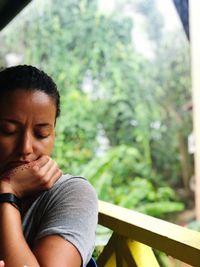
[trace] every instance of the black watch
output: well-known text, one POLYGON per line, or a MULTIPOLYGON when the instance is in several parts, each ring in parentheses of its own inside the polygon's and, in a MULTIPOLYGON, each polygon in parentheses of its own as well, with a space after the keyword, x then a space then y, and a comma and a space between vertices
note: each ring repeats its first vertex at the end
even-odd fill
POLYGON ((20 211, 21 211, 21 203, 20 199, 13 194, 11 193, 1 193, 0 196, 0 203, 4 203, 6 202, 10 203, 16 208, 20 211))

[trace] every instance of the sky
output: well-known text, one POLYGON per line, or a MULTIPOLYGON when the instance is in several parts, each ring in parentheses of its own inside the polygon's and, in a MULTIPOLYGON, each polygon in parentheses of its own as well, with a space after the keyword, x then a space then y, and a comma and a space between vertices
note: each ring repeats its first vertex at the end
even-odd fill
MULTIPOLYGON (((143 22, 143 18, 139 13, 135 13, 131 12, 129 12, 129 16, 132 16, 134 20, 134 28, 132 33, 133 41, 134 39, 134 44, 138 51, 142 53, 145 57, 152 58, 153 56, 153 51, 150 43, 147 38, 141 30, 143 22)), ((172 0, 156 0, 158 8, 163 15, 163 16, 165 23, 165 30, 170 32, 178 28, 182 28, 181 23, 172 0)), ((117 0, 99 0, 99 8, 101 12, 108 13, 112 12, 115 6, 115 4, 117 0)))
POLYGON ((166 29, 170 31, 174 29, 176 26, 176 28, 179 27, 179 28, 181 27, 181 23, 174 5, 172 0, 157 0, 157 4, 158 8, 162 13, 164 17, 165 21, 166 29))
MULTIPOLYGON (((128 16, 133 18, 134 22, 134 28, 132 34, 133 43, 137 50, 145 56, 150 59, 154 57, 153 50, 151 44, 148 40, 147 36, 145 36, 144 31, 140 30, 143 28, 143 22, 144 18, 138 13, 136 13, 132 11, 126 10, 126 12, 128 16)), ((154 0, 157 2, 157 6, 160 11, 163 15, 165 23, 165 30, 170 31, 172 31, 177 28, 181 28, 182 26, 174 5, 172 0, 154 0)), ((108 13, 112 12, 115 6, 115 4, 117 0, 99 0, 99 10, 103 13, 108 13)), ((40 1, 35 1, 40 4, 40 10, 44 9, 42 8, 48 0, 44 0, 40 1)), ((18 60, 18 58, 13 59, 13 56, 11 59, 12 63, 14 59, 15 60, 18 60)), ((28 5, 27 10, 29 9, 32 3, 28 5)), ((130 1, 130 3, 135 1, 133 0, 128 0, 130 1)), ((22 13, 26 14, 24 11, 22 13)), ((14 19, 13 22, 14 24, 14 19)))

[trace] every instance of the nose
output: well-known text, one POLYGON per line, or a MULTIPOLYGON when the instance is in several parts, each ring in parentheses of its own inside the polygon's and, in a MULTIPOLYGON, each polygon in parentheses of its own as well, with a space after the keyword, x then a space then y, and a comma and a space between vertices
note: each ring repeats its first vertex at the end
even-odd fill
POLYGON ((23 156, 27 156, 33 153, 33 141, 34 141, 32 136, 31 133, 27 132, 25 133, 23 133, 20 137, 18 144, 18 148, 17 148, 19 155, 25 157, 23 156))

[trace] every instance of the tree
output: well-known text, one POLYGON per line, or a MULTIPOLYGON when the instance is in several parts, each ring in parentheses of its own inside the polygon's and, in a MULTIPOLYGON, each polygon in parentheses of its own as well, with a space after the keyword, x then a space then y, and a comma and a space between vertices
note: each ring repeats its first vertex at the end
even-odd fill
MULTIPOLYGON (((175 47, 171 39, 166 42, 163 38, 162 18, 157 9, 154 1, 118 1, 116 8, 111 14, 99 13, 97 0, 69 0, 65 1, 57 0, 55 1, 34 1, 40 8, 34 8, 28 15, 24 14, 22 21, 16 21, 15 25, 4 36, 8 51, 13 51, 13 42, 17 53, 23 49, 25 62, 36 65, 48 72, 55 79, 61 94, 63 114, 57 124, 57 141, 54 152, 54 156, 64 171, 75 173, 85 173, 97 187, 102 188, 99 196, 106 198, 113 197, 113 202, 120 203, 125 203, 130 207, 135 207, 130 199, 126 201, 121 199, 125 192, 136 194, 133 187, 139 184, 156 193, 157 187, 180 183, 180 177, 186 177, 186 169, 181 168, 180 154, 185 156, 186 137, 191 126, 191 121, 188 115, 182 113, 182 107, 189 98, 189 81, 187 48, 183 42, 175 47), (154 49, 154 57, 150 59, 146 58, 138 52, 132 39, 132 32, 134 28, 134 20, 124 12, 127 4, 138 10, 144 17, 147 26, 145 30, 154 49), (99 144, 96 139, 101 129, 108 142, 107 150, 102 158, 98 155, 99 144), (158 18, 156 22, 159 27, 159 31, 154 32, 150 26, 154 20, 155 16, 158 18), (97 172, 91 175, 87 168, 95 168, 97 172), (15 36, 16 31, 20 32, 20 38, 16 40, 15 36), (149 183, 140 180, 148 179, 149 183)), ((149 201, 147 193, 141 203, 149 201)), ((154 204, 160 198, 154 197, 154 204)))

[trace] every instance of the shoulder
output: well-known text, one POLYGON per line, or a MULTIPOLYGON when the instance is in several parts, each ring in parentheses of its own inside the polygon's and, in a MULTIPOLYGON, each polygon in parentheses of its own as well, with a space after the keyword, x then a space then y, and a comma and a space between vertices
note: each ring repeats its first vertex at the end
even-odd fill
POLYGON ((63 174, 55 184, 52 189, 53 190, 54 190, 61 187, 61 188, 65 185, 76 186, 74 185, 79 186, 86 185, 84 186, 87 186, 85 187, 94 191, 94 189, 92 185, 91 185, 87 179, 81 176, 75 176, 68 174, 64 174, 64 176, 63 174))
POLYGON ((58 195, 61 199, 64 195, 66 198, 66 196, 70 197, 70 195, 72 195, 78 198, 83 197, 91 198, 92 200, 97 201, 97 197, 96 192, 94 188, 89 182, 86 178, 79 176, 74 176, 68 174, 61 176, 61 177, 52 188, 53 189, 49 190, 49 195, 58 195))
POLYGON ((42 200, 43 203, 46 203, 46 208, 48 207, 49 210, 55 209, 62 206, 66 211, 70 211, 73 213, 79 210, 80 214, 83 212, 87 214, 91 212, 94 214, 98 214, 98 201, 95 189, 89 182, 88 180, 83 177, 79 176, 74 176, 68 174, 61 176, 61 177, 52 188, 43 195, 42 200), (77 209, 72 210, 73 206, 77 209))
POLYGON ((90 259, 95 243, 95 233, 98 217, 98 202, 96 193, 93 187, 85 178, 76 176, 67 175, 63 175, 51 189, 43 194, 40 200, 40 206, 42 206, 42 214, 39 229, 35 239, 36 240, 48 235, 59 235, 74 245, 78 250, 81 255, 84 264, 90 259))

